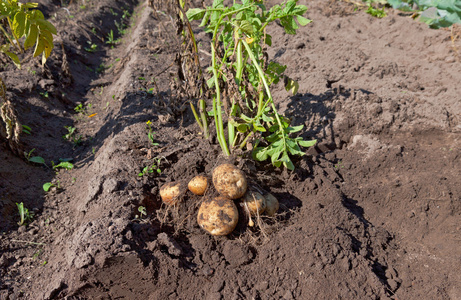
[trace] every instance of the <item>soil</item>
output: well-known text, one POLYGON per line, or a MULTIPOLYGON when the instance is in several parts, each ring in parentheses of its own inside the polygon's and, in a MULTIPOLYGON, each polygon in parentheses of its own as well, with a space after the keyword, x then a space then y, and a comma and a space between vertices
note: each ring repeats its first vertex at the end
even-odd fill
MULTIPOLYGON (((1 73, 22 123, 32 127, 32 135, 21 135, 24 150, 45 158, 47 166, 35 164, 13 154, 3 142, 0 146, 0 299, 452 299, 461 299, 461 104, 460 41, 451 39, 458 30, 433 30, 397 11, 389 10, 387 18, 377 19, 345 2, 317 0, 300 2, 309 6, 308 17, 315 21, 299 30, 296 36, 287 35, 277 23, 267 28, 275 43, 269 50, 269 58, 288 66, 287 75, 299 81, 299 93, 292 97, 278 84, 273 93, 278 107, 296 125, 305 125, 301 137, 319 140, 302 158, 295 159, 296 171, 290 172, 252 161, 248 156, 224 158, 216 142, 202 139, 187 102, 174 97, 169 84, 177 71, 173 63, 179 46, 174 23, 167 10, 155 12, 146 3, 128 0, 73 1, 39 0, 41 10, 58 29, 55 48, 44 68, 38 61, 27 56, 20 72, 10 64, 3 65, 1 73), (278 197, 281 206, 275 218, 263 217, 255 228, 248 228, 243 217, 232 234, 222 237, 212 237, 197 225, 196 214, 202 198, 186 192, 181 205, 173 210, 160 203, 159 188, 165 182, 187 180, 198 174, 210 175, 213 168, 223 162, 233 163, 246 173, 249 181, 278 197), (22 202, 34 215, 28 226, 19 226, 16 203, 22 202), (73 170, 53 169, 51 161, 72 158, 73 170), (154 164, 162 171, 139 176, 144 167, 154 164), (76 127, 75 140, 62 138, 68 131, 64 126, 76 127), (146 122, 151 121, 156 146, 147 137, 146 122), (119 42, 113 46, 105 42, 111 31, 119 42), (41 188, 46 181, 56 184, 48 193, 41 188), (138 212, 140 206, 146 207, 147 216, 138 212), (83 108, 80 112, 73 109, 81 103, 83 108)), ((197 40, 205 45, 210 38, 196 28, 197 40)))

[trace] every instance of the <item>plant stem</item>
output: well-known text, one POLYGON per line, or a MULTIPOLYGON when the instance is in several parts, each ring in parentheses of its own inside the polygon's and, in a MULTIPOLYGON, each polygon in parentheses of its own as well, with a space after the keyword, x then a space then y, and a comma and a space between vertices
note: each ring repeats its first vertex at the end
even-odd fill
POLYGON ((190 102, 191 109, 195 118, 197 123, 202 131, 203 131, 203 127, 202 122, 201 122, 199 117, 192 102, 190 102))
POLYGON ((209 131, 207 118, 206 105, 205 100, 201 99, 199 101, 199 109, 202 121, 203 126, 203 130, 205 138, 208 139, 209 137, 209 131))
POLYGON ((226 143, 224 134, 221 105, 222 106, 220 95, 220 90, 219 86, 218 73, 216 69, 216 51, 213 43, 211 44, 212 58, 212 68, 214 77, 216 93, 216 97, 213 100, 213 109, 215 120, 218 141, 223 151, 226 156, 230 156, 230 152, 226 143))
MULTIPOLYGON (((229 145, 231 148, 231 150, 234 143, 235 137, 235 127, 229 120, 227 124, 228 128, 228 137, 229 145)), ((235 103, 233 100, 229 116, 229 119, 233 117, 233 112, 235 108, 235 103)))
POLYGON ((17 49, 19 47, 12 41, 10 36, 9 35, 3 27, 4 26, 0 25, 0 29, 6 37, 12 46, 13 45, 16 46, 17 49))
POLYGON ((265 75, 263 71, 259 65, 250 48, 246 41, 242 40, 241 42, 242 42, 246 49, 250 57, 250 58, 257 69, 264 86, 267 94, 269 98, 267 102, 270 102, 280 129, 280 131, 284 146, 286 149, 286 141, 283 126, 281 122, 280 118, 272 98, 272 96, 266 80, 265 75))

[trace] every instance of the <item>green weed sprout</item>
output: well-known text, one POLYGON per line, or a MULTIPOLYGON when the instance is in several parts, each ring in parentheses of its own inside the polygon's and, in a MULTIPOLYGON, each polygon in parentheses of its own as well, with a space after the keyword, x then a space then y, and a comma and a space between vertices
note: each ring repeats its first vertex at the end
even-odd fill
POLYGON ((23 202, 19 203, 16 203, 20 217, 20 222, 18 222, 19 227, 20 226, 28 224, 26 223, 32 221, 34 214, 33 212, 29 212, 29 210, 25 207, 24 206, 23 202))

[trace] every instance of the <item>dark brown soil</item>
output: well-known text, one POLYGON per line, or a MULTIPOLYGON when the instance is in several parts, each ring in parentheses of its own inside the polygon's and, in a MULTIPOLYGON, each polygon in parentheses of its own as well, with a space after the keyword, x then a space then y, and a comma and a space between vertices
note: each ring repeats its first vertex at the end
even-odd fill
MULTIPOLYGON (((24 149, 44 158, 48 166, 35 165, 11 153, 5 142, 0 145, 0 299, 421 299, 461 299, 461 102, 460 41, 452 42, 449 30, 434 30, 392 10, 385 19, 374 18, 344 2, 319 0, 305 1, 312 22, 293 37, 276 24, 269 28, 274 44, 269 52, 271 59, 289 66, 286 74, 300 82, 299 94, 291 97, 278 85, 273 92, 278 106, 296 125, 305 124, 302 137, 320 141, 302 158, 297 159, 295 172, 279 170, 244 157, 224 158, 215 142, 202 139, 187 104, 172 97, 168 82, 176 71, 173 62, 179 43, 172 18, 163 12, 154 13, 148 5, 131 0, 76 1, 62 8, 64 1, 40 0, 40 7, 59 30, 55 49, 45 68, 30 58, 19 72, 12 66, 3 66, 2 74, 22 123, 32 127, 32 135, 21 135, 24 149), (249 228, 244 217, 231 235, 213 238, 198 226, 196 216, 201 197, 186 192, 179 207, 172 209, 160 204, 159 187, 166 182, 191 179, 196 174, 210 175, 213 168, 226 160, 245 171, 250 181, 277 196, 281 205, 276 218, 262 218, 256 228, 249 228), (28 226, 18 226, 17 206, 20 201, 35 214, 28 226), (62 158, 72 158, 75 169, 52 171, 51 164, 62 158), (81 138, 79 145, 63 138, 67 131, 63 126, 74 126, 81 138), (146 122, 151 120, 158 146, 151 146, 147 136, 146 122), (138 177, 138 172, 155 162, 162 171, 138 177), (113 47, 105 42, 111 30, 122 41, 113 47), (50 181, 60 186, 45 194, 41 185, 50 181), (73 110, 79 103, 92 106, 82 114, 73 110), (139 206, 147 207, 147 216, 139 216, 139 206), (86 51, 93 44, 98 45, 95 52, 86 51), (127 30, 122 37, 118 29, 127 30), (67 74, 63 62, 69 65, 67 74)), ((208 44, 208 37, 197 29, 197 40, 208 44)))

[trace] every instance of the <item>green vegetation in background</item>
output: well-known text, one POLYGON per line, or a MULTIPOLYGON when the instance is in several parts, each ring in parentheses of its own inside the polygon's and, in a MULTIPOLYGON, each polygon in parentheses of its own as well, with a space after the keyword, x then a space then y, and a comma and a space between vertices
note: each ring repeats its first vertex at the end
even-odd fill
POLYGON ((430 28, 436 29, 444 27, 449 27, 454 24, 461 24, 461 0, 367 0, 368 3, 373 2, 383 4, 387 4, 398 10, 416 13, 415 17, 419 17, 420 21, 428 24, 430 28))

